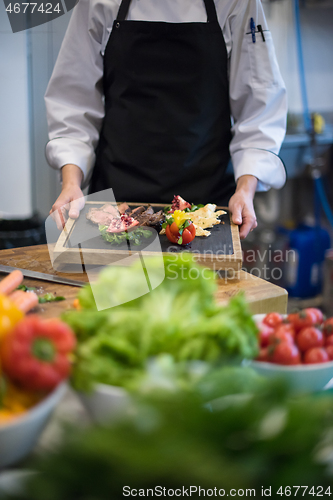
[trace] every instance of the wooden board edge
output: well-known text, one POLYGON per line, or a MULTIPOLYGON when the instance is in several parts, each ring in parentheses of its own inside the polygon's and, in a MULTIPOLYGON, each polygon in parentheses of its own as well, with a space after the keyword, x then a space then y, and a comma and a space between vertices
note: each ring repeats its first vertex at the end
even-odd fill
POLYGON ((239 226, 233 223, 232 220, 232 215, 229 211, 230 225, 232 237, 233 247, 235 259, 240 261, 242 265, 243 261, 242 249, 241 246, 239 232, 239 226))
POLYGON ((54 252, 59 253, 65 250, 67 250, 67 247, 65 247, 66 242, 73 228, 76 221, 76 219, 74 219, 68 218, 68 219, 56 243, 54 247, 54 252))

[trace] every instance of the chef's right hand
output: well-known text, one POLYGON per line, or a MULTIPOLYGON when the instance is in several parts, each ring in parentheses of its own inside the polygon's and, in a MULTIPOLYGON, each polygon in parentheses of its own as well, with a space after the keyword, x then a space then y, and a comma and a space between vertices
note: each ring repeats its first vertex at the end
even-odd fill
POLYGON ((57 228, 61 231, 65 226, 67 219, 67 213, 70 218, 75 219, 79 217, 80 210, 82 210, 85 204, 84 194, 80 188, 83 176, 81 169, 77 165, 67 164, 62 169, 62 189, 61 193, 52 207, 50 214, 57 224, 57 228))

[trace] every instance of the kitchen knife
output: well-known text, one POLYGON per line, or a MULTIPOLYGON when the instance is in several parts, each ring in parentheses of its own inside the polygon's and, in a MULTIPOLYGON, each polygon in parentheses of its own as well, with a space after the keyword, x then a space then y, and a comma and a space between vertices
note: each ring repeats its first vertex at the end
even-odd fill
POLYGON ((79 287, 81 287, 87 284, 86 282, 65 278, 54 275, 47 274, 35 271, 28 270, 4 265, 0 265, 0 273, 6 273, 8 274, 14 270, 18 270, 22 272, 23 276, 30 278, 51 282, 68 285, 79 287))

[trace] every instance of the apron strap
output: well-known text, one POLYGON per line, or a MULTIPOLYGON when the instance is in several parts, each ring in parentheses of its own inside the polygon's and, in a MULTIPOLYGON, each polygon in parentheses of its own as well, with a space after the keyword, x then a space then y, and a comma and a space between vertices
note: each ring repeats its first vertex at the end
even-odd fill
POLYGON ((207 22, 214 22, 218 23, 218 19, 215 5, 214 0, 204 0, 205 5, 207 14, 207 22))
POLYGON ((117 16, 116 20, 119 21, 124 21, 126 18, 129 8, 131 1, 132 0, 122 0, 117 16))
MULTIPOLYGON (((204 0, 204 2, 207 14, 207 22, 218 22, 218 20, 214 0, 204 0)), ((119 21, 123 21, 126 19, 131 1, 132 0, 122 0, 117 16, 116 20, 119 21)))

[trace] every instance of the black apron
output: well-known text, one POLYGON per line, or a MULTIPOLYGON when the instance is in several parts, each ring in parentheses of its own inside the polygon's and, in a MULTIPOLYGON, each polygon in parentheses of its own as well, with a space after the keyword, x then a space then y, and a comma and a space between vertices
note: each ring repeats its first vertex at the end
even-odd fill
POLYGON ((226 205, 235 188, 232 174, 226 177, 225 172, 230 158, 229 147, 231 136, 227 52, 222 31, 218 21, 214 0, 203 0, 207 11, 207 22, 179 23, 136 21, 125 20, 131 0, 122 0, 104 55, 104 73, 105 115, 101 131, 90 188, 90 194, 112 187, 116 201, 129 201, 171 203, 174 194, 179 194, 188 201, 195 203, 212 203, 226 205))

